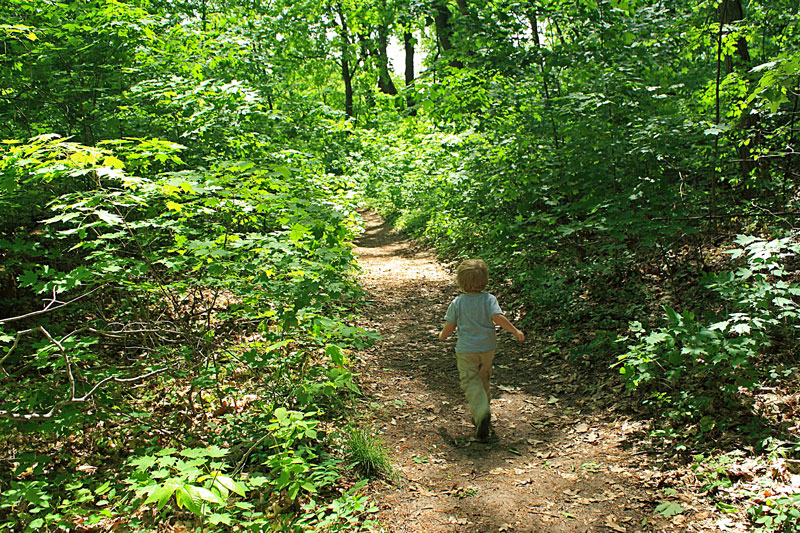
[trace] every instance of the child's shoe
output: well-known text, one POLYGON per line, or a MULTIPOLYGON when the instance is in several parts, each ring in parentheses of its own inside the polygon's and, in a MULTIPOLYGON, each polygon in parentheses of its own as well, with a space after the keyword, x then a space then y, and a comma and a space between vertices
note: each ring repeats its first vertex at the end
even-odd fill
POLYGON ((490 417, 488 416, 481 420, 477 427, 476 438, 479 442, 486 442, 489 440, 491 429, 490 421, 490 417))

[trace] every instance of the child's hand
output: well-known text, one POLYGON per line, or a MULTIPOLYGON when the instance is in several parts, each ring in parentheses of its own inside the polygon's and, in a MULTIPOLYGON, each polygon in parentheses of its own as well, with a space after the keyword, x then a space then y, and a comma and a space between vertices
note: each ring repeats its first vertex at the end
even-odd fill
POLYGON ((517 329, 513 334, 515 338, 518 342, 522 342, 525 340, 525 336, 523 332, 517 329))

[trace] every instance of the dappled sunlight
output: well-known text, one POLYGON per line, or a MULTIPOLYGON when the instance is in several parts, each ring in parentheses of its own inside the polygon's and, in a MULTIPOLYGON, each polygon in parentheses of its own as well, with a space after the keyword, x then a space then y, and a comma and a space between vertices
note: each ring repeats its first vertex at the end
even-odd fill
POLYGON ((641 523, 656 501, 652 487, 660 477, 648 467, 647 459, 622 446, 625 436, 639 427, 613 412, 614 391, 603 384, 582 382, 568 364, 542 357, 544 340, 529 332, 526 342, 520 345, 501 331, 492 381, 494 442, 486 445, 470 439, 473 429, 458 380, 452 341, 440 342, 437 338, 448 302, 458 294, 452 275, 427 251, 377 219, 374 214, 364 213, 367 229, 355 248, 363 268, 361 283, 369 292, 363 325, 379 331, 383 340, 359 355, 360 384, 372 408, 367 420, 380 432, 402 480, 397 486, 372 485, 381 510, 379 518, 389 531, 594 531, 600 528, 622 531, 641 523))

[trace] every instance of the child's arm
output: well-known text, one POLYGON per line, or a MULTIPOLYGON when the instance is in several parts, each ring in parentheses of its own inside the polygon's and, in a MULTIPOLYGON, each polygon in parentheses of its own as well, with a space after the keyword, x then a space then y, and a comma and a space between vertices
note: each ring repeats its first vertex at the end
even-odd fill
POLYGON ((511 333, 512 333, 516 340, 520 342, 524 341, 525 337, 524 333, 515 327, 504 315, 500 314, 496 314, 492 316, 493 322, 498 325, 502 328, 511 333))
POLYGON ((450 322, 446 322, 442 330, 439 335, 439 341, 443 341, 449 337, 456 329, 456 324, 450 322))

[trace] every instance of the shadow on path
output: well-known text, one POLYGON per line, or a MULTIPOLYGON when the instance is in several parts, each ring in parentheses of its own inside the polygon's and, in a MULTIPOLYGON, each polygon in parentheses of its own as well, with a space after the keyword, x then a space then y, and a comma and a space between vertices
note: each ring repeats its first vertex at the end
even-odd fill
POLYGON ((457 377, 452 342, 440 343, 437 338, 448 302, 459 293, 450 275, 433 256, 371 213, 364 213, 366 233, 355 243, 364 272, 360 280, 370 295, 363 326, 378 330, 384 339, 361 355, 358 369, 362 388, 373 405, 371 423, 381 431, 403 481, 397 486, 376 482, 371 485, 381 509, 377 517, 389 532, 569 532, 653 530, 642 526, 657 502, 653 487, 659 479, 635 450, 624 450, 620 443, 636 426, 602 407, 603 389, 600 383, 583 383, 567 364, 542 358, 544 342, 529 332, 527 343, 519 344, 501 332, 492 385, 492 411, 497 440, 488 446, 467 440, 473 429, 457 377))

